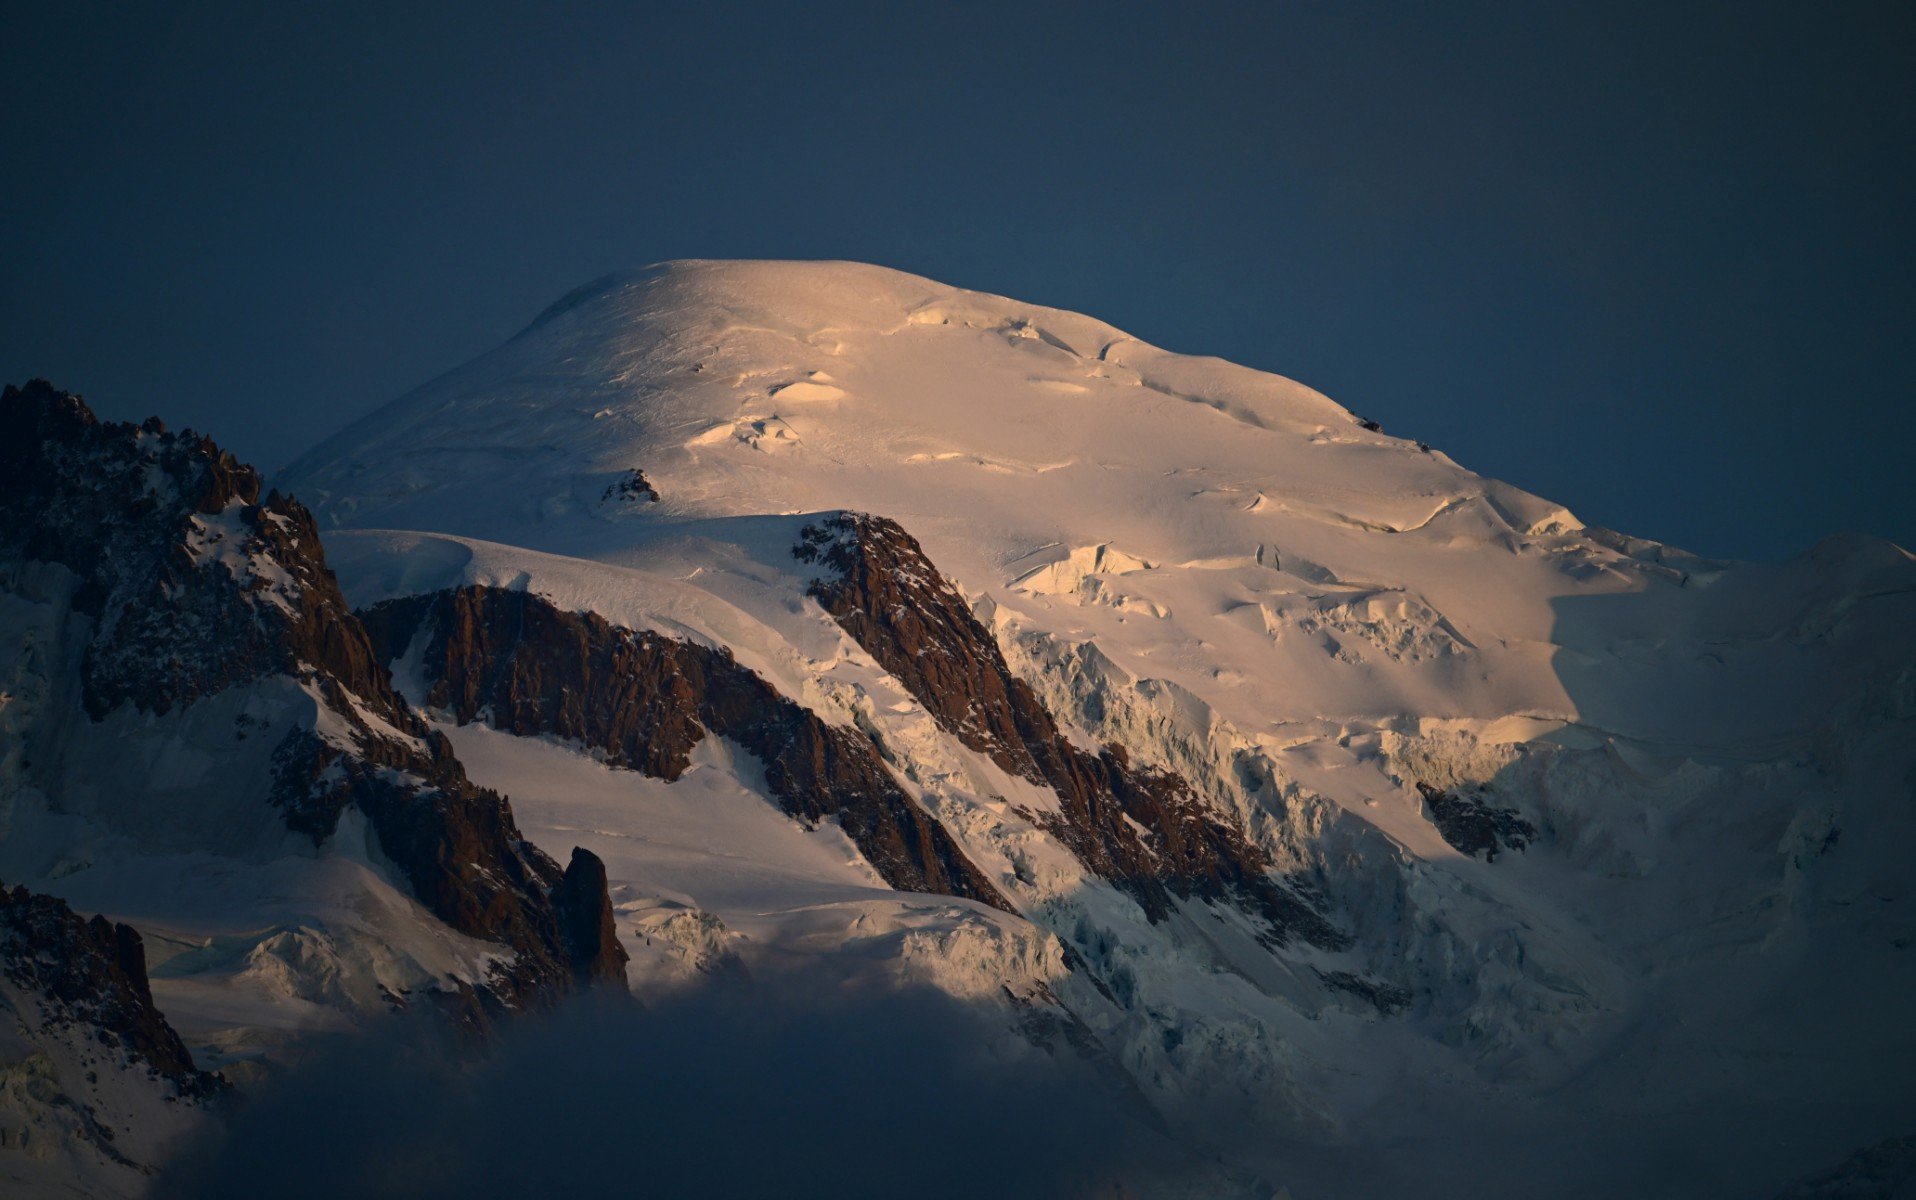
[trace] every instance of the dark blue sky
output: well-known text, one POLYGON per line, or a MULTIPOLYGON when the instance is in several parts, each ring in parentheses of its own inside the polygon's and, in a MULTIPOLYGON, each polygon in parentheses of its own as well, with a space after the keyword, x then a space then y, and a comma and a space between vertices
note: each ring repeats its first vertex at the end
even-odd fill
POLYGON ((1252 5, 384 5, 136 6, 10 4, 0 21, 6 66, 0 199, 0 379, 45 375, 119 418, 158 412, 272 468, 354 416, 500 342, 566 289, 608 270, 673 257, 850 257, 1096 315, 1157 344, 1286 373, 1475 467, 1565 502, 1586 519, 1712 553, 1775 558, 1840 528, 1916 543, 1916 234, 1916 8, 1906 3, 1358 4, 1252 5))

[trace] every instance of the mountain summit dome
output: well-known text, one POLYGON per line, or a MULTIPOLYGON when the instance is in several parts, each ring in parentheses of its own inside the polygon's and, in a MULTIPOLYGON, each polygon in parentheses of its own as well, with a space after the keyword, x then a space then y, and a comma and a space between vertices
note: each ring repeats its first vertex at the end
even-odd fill
MULTIPOLYGON (((1291 379, 1153 347, 1097 320, 858 264, 683 262, 600 279, 562 298, 507 344, 393 402, 318 447, 279 479, 319 514, 331 561, 403 690, 431 713, 480 783, 511 796, 533 842, 577 838, 602 861, 637 984, 677 969, 798 949, 999 1002, 1120 1069, 1189 1143, 1271 1178, 1384 1194, 1517 1192, 1548 1170, 1553 1194, 1683 1191, 1620 1148, 1680 1134, 1704 1146, 1687 1178, 1719 1185, 1736 1146, 1818 1143, 1827 1162, 1862 1144, 1834 1115, 1863 1102, 1916 1119, 1904 1093, 1912 1044, 1892 1018, 1910 987, 1910 664, 1916 661, 1916 558, 1889 544, 1848 538, 1774 564, 1715 562, 1610 530, 1382 430, 1291 379), (1570 1181, 1553 1155, 1571 1128, 1589 1149, 1570 1181), (1235 1145, 1202 1115, 1229 1111, 1256 1127, 1235 1145), (1345 1155, 1382 1137, 1402 1153, 1345 1155)), ((1783 1173, 1745 1156, 1729 1166, 1754 1185, 1783 1173)))

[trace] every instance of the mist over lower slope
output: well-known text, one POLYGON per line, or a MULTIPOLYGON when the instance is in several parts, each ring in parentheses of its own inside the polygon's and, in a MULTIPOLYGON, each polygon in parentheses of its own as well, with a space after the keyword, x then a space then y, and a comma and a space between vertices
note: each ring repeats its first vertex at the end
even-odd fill
MULTIPOLYGON (((857 264, 685 262, 605 278, 564 297, 515 339, 327 440, 274 482, 306 504, 395 712, 417 713, 476 788, 502 796, 526 849, 604 866, 604 909, 569 907, 554 940, 602 974, 622 954, 627 985, 665 1026, 707 997, 753 1027, 752 998, 787 988, 816 1007, 822 1039, 888 1020, 888 996, 942 996, 963 1007, 966 1039, 1016 1068, 977 1090, 928 1056, 934 1129, 990 1088, 1070 1084, 1152 1147, 1136 1162, 1112 1150, 1067 1182, 1149 1195, 1765 1195, 1916 1127, 1916 1038, 1900 1015, 1916 978, 1916 910, 1902 851, 1916 831, 1916 558, 1887 542, 1839 536, 1777 564, 1721 563, 1582 523, 1569 511, 1388 434, 1297 382, 1148 346, 1098 321, 857 264)), ((328 961, 260 939, 200 947, 159 968, 156 995, 180 997, 189 1045, 272 1076, 308 1042, 285 1026, 376 1028, 328 989, 328 961)), ((625 1034, 624 1017, 573 1038, 506 1023, 502 1065, 476 1069, 481 1093, 543 1091, 541 1071, 625 1034)), ((419 914, 348 938, 352 955, 444 935, 419 914)), ((597 1085, 554 1102, 597 1129, 633 1101, 597 1085)), ((457 1127, 428 1132, 465 1180, 493 1134, 457 1127)), ((351 1087, 322 1069, 288 1077, 285 1114, 351 1087)), ((939 1004, 899 1000, 897 1037, 938 1042, 939 1004)), ((277 918, 276 938, 313 938, 338 916, 324 905, 277 918)), ((348 822, 374 880, 392 887, 381 838, 348 822)), ((1030 1161, 1012 1137, 994 1144, 1003 1175, 1030 1161)), ((48 859, 28 881, 62 895, 62 867, 48 859)), ((681 1063, 666 1088, 698 1093, 697 1063, 681 1063)), ((543 1148, 510 1169, 547 1170, 543 1148)), ((769 1094, 792 1083, 767 1061, 769 1094)))
POLYGON ((707 987, 647 1008, 586 1002, 527 1025, 480 1062, 461 1067, 459 1049, 417 1020, 334 1046, 239 1113, 228 1136, 194 1145, 162 1178, 173 1195, 214 1198, 267 1194, 285 1198, 354 1196, 482 1200, 544 1194, 555 1184, 635 1196, 878 1198, 906 1194, 957 1199, 984 1191, 1016 1200, 1099 1194, 1086 1181, 1152 1179, 1181 1166, 1164 1140, 1100 1090, 1092 1072, 1027 1045, 1006 1048, 972 1008, 930 989, 849 995, 817 990, 817 981, 798 977, 707 987))
POLYGON ((1719 563, 1580 523, 1571 512, 1377 429, 1296 382, 1153 348, 1097 321, 852 263, 687 263, 605 278, 568 295, 512 341, 330 439, 284 477, 335 527, 432 531, 346 536, 347 579, 368 598, 478 583, 523 589, 642 628, 688 630, 750 658, 823 715, 862 727, 1024 914, 1083 957, 1059 993, 1167 1110, 1218 1091, 1245 1097, 1282 1129, 1357 1146, 1406 1138, 1443 1160, 1463 1137, 1434 1115, 1462 1096, 1525 1124, 1587 1123, 1587 1140, 1530 1135, 1582 1164, 1592 1190, 1672 1179, 1759 1181, 1912 1119, 1882 1063, 1911 1061, 1887 1014, 1911 976, 1911 895, 1890 849, 1908 837, 1915 561, 1889 543, 1841 537, 1775 565, 1719 563), (882 515, 907 529, 1075 740, 1109 742, 1188 781, 1349 939, 1343 949, 1261 948, 1214 898, 1171 924, 1108 914, 1082 853, 1034 867, 1027 846, 1049 826, 987 751, 850 627, 835 629, 802 599, 817 587, 792 554, 792 516, 845 509, 882 515), (1615 1149, 1662 1125, 1693 1144, 1639 1171, 1615 1149), (1531 833, 1505 851, 1472 824, 1531 833), (1840 1029, 1884 1037, 1876 1063, 1840 1029), (1078 1002, 1069 988, 1089 978, 1111 996, 1078 1002), (1758 1145, 1766 1127, 1795 1150, 1758 1145))

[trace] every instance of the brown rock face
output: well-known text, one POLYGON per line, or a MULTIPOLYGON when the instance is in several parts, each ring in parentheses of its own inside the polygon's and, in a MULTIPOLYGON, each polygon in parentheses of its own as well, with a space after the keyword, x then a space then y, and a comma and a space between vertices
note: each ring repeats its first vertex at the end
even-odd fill
POLYGON ((1536 828, 1512 810, 1491 807, 1480 800, 1446 791, 1420 781, 1416 785, 1434 825, 1447 843, 1466 855, 1484 854, 1486 862, 1494 862, 1502 848, 1522 850, 1536 837, 1536 828))
POLYGON ((182 1040, 154 1005, 140 935, 127 925, 110 923, 103 916, 83 919, 62 900, 16 887, 9 891, 0 887, 0 969, 11 982, 38 997, 45 1021, 83 1028, 105 1046, 118 1046, 132 1062, 142 1064, 173 1082, 181 1096, 204 1098, 227 1088, 222 1077, 197 1070, 182 1040))
POLYGON ((422 904, 456 931, 512 947, 516 961, 496 983, 496 998, 518 1004, 556 995, 577 981, 622 976, 624 952, 594 934, 589 945, 573 945, 551 895, 565 880, 557 864, 521 838, 504 798, 471 784, 447 744, 402 701, 326 566, 316 523, 303 505, 275 493, 259 502, 259 476, 205 438, 169 433, 155 420, 140 426, 99 422, 80 399, 38 380, 0 396, 0 560, 58 562, 81 578, 75 605, 95 619, 83 666, 86 711, 96 719, 125 704, 160 714, 233 686, 283 673, 312 686, 352 731, 347 744, 294 729, 274 751, 275 785, 270 797, 293 829, 323 843, 348 805, 359 808, 422 904))
POLYGON ((85 703, 96 718, 125 702, 150 712, 165 712, 231 686, 275 673, 309 674, 334 687, 386 705, 384 680, 351 623, 338 620, 346 610, 323 560, 316 526, 305 508, 274 492, 261 504, 259 475, 205 437, 168 433, 156 419, 141 425, 99 422, 79 398, 38 380, 0 393, 0 558, 63 563, 82 579, 75 605, 97 621, 84 664, 85 703))
POLYGON ((601 751, 609 765, 674 780, 689 766, 691 750, 708 731, 733 741, 761 760, 770 791, 787 813, 809 824, 833 817, 885 880, 899 890, 948 894, 1016 911, 935 820, 902 789, 865 738, 850 728, 828 725, 721 651, 611 624, 595 614, 565 612, 528 592, 470 587, 383 602, 362 614, 384 661, 394 661, 424 637, 422 669, 430 687, 425 703, 464 724, 478 719, 514 735, 553 734, 601 751))
POLYGON ((609 896, 608 878, 603 862, 590 851, 575 846, 563 877, 551 896, 564 941, 571 952, 571 966, 576 976, 592 982, 623 986, 626 957, 617 940, 614 911, 609 896))
POLYGON ((1030 687, 1012 673, 994 639, 908 533, 889 519, 847 512, 805 527, 794 556, 827 569, 809 592, 868 653, 903 683, 946 731, 1012 774, 1056 790, 1063 813, 1040 819, 1089 869, 1128 892, 1154 921, 1169 915, 1173 897, 1232 903, 1265 918, 1267 942, 1279 946, 1294 936, 1321 947, 1341 948, 1350 942, 1305 899, 1271 875, 1269 859, 1238 828, 1220 819, 1176 774, 1131 765, 1124 748, 1111 744, 1095 755, 1072 745, 1030 687))
MULTIPOLYGON (((615 939, 595 930, 574 941, 581 926, 561 910, 561 898, 572 911, 584 904, 576 879, 569 888, 558 865, 521 836, 505 798, 470 782, 442 736, 427 729, 424 753, 386 739, 372 743, 367 754, 345 752, 303 731, 288 737, 276 751, 274 801, 284 809, 289 825, 323 844, 348 806, 362 811, 377 834, 382 852, 404 873, 417 899, 441 921, 465 934, 512 947, 518 954, 509 971, 490 982, 493 994, 516 1006, 541 1003, 579 984, 622 979, 626 954, 615 939)), ((610 901, 602 890, 599 899, 609 911, 610 901)))

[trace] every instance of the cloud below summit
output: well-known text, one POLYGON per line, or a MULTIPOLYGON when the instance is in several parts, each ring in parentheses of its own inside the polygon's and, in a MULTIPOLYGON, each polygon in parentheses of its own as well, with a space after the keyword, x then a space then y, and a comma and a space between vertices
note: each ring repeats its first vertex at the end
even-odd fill
POLYGON ((1106 1098, 1086 1066, 1013 1045, 973 1009, 933 993, 897 992, 841 997, 785 979, 774 986, 706 988, 652 1008, 586 1002, 507 1030, 500 1045, 480 1058, 445 1054, 444 1035, 423 1018, 403 1018, 382 1035, 340 1043, 261 1091, 236 1115, 226 1136, 186 1156, 168 1191, 203 1200, 238 1196, 459 1198, 522 1197, 566 1192, 631 1196, 936 1197, 1088 1195, 1149 1165, 1158 1140, 1106 1098))

